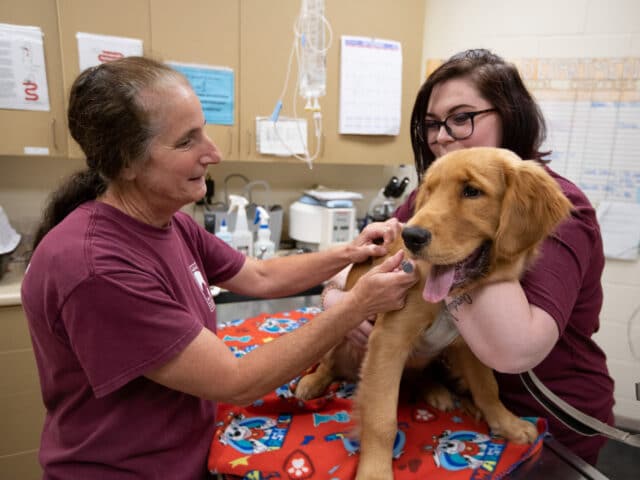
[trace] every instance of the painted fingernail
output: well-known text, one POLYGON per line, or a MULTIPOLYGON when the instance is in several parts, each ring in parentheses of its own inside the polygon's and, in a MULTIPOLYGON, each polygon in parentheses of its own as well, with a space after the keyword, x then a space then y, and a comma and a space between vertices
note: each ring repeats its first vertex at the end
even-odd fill
POLYGON ((403 260, 401 263, 401 267, 404 272, 407 273, 412 273, 413 271, 413 267, 412 263, 407 260, 403 260))

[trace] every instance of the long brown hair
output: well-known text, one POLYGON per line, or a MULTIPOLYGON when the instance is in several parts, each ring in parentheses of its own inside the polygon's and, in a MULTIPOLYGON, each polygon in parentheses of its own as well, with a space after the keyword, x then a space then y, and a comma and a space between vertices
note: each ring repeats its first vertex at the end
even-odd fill
POLYGON ((105 192, 109 182, 116 180, 124 168, 144 160, 150 143, 155 134, 156 127, 153 117, 153 106, 144 101, 142 92, 160 88, 163 82, 188 82, 181 74, 162 63, 148 58, 138 57, 127 57, 86 69, 75 80, 70 91, 68 118, 69 129, 73 138, 80 146, 86 157, 86 168, 73 174, 51 195, 34 238, 33 251, 50 230, 82 203, 96 198, 105 192))
POLYGON ((502 147, 511 150, 522 158, 543 161, 543 157, 550 153, 539 151, 546 136, 546 127, 543 115, 521 78, 516 67, 499 56, 485 49, 473 49, 461 52, 451 57, 436 69, 423 84, 418 93, 412 113, 410 132, 416 170, 420 179, 435 158, 428 145, 424 125, 430 98, 435 85, 454 78, 469 77, 481 95, 496 109, 502 120, 502 147))

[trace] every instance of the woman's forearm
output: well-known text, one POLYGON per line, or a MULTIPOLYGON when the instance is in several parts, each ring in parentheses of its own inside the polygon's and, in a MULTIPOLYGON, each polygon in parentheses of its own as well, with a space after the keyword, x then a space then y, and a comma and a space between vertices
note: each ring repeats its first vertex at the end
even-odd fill
POLYGON ((556 323, 548 313, 537 307, 530 305, 518 281, 492 283, 460 296, 446 299, 447 308, 454 318, 454 323, 470 348, 481 361, 495 370, 507 373, 516 373, 532 368, 544 359, 558 339, 558 331, 556 323))

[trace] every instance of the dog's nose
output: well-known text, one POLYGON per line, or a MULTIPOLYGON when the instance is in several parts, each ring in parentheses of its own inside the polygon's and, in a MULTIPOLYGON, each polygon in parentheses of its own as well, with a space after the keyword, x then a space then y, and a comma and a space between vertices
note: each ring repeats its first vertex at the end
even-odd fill
POLYGON ((413 253, 417 253, 423 248, 429 244, 431 239, 431 234, 429 231, 419 227, 405 227, 402 232, 402 236, 405 246, 413 253))

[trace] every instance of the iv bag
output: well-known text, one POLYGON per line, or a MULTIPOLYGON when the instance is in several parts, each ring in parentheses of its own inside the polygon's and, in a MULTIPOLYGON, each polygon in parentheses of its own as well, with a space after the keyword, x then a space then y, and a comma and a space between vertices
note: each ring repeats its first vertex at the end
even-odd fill
POLYGON ((324 0, 301 0, 302 6, 298 22, 299 46, 299 91, 301 96, 307 99, 324 96, 326 91, 326 56, 325 35, 324 0))

